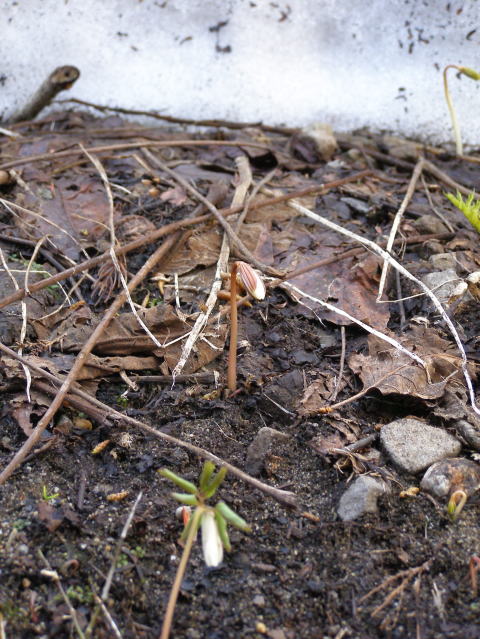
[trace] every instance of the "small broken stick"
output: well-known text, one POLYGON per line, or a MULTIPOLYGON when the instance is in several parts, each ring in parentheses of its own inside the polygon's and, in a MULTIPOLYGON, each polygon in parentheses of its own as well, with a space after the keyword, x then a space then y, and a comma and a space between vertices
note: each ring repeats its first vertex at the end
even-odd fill
POLYGON ((41 110, 47 106, 58 93, 69 88, 73 85, 80 75, 79 69, 74 66, 67 65, 55 69, 41 85, 24 106, 15 112, 9 120, 9 124, 25 121, 32 120, 41 110))

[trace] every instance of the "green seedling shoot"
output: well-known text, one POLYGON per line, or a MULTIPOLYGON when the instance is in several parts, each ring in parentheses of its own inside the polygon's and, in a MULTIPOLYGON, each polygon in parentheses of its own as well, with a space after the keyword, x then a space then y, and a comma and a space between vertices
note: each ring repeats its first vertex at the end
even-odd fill
POLYGON ((45 501, 51 501, 59 497, 60 493, 54 493, 50 495, 49 496, 48 491, 46 485, 42 485, 42 499, 45 501))
POLYGON ((460 75, 464 75, 476 81, 480 80, 480 73, 479 73, 472 69, 467 67, 450 64, 443 69, 443 79, 445 98, 449 111, 452 123, 456 148, 456 155, 463 155, 463 147, 460 130, 457 117, 449 91, 447 75, 447 71, 452 68, 457 70, 460 75))
POLYGON ((184 548, 170 596, 163 622, 162 631, 159 639, 168 639, 170 633, 174 611, 180 587, 198 530, 201 528, 202 546, 204 560, 207 566, 212 567, 218 566, 223 558, 223 550, 231 551, 231 546, 227 530, 229 524, 245 532, 250 532, 251 528, 244 519, 237 514, 225 503, 219 500, 214 507, 206 503, 214 496, 226 476, 227 469, 223 466, 216 474, 214 462, 206 461, 199 477, 198 486, 167 469, 162 469, 158 472, 164 477, 170 480, 184 492, 171 492, 172 497, 185 507, 184 513, 189 513, 184 519, 184 529, 179 540, 184 548))
POLYGON ((475 193, 471 192, 465 201, 458 190, 456 195, 449 193, 445 194, 451 203, 462 212, 476 230, 480 233, 480 199, 475 199, 475 193))
POLYGON ((449 501, 447 505, 447 512, 450 518, 453 522, 457 520, 467 500, 467 493, 461 489, 456 489, 451 495, 449 501))

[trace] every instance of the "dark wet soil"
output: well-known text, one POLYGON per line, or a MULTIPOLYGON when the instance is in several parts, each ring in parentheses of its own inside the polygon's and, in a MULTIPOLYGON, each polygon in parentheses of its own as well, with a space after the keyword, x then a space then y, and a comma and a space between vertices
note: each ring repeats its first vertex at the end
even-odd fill
MULTIPOLYGON (((266 300, 240 312, 242 348, 239 360, 240 392, 229 399, 215 392, 215 384, 145 384, 121 397, 128 387, 117 377, 101 382, 96 396, 111 406, 180 439, 202 447, 244 470, 248 448, 262 427, 269 426, 289 436, 261 451, 253 468, 264 482, 295 492, 299 508, 288 508, 229 474, 219 495, 253 526, 251 534, 231 532, 232 549, 219 568, 205 568, 199 543, 195 545, 176 608, 172 637, 180 639, 223 639, 266 636, 272 639, 368 639, 477 639, 480 635, 480 599, 474 595, 469 574, 470 558, 479 554, 479 499, 474 497, 454 525, 446 516, 445 505, 424 494, 401 498, 399 492, 419 483, 419 478, 402 475, 382 457, 377 466, 357 467, 342 458, 322 455, 310 445, 314 438, 340 435, 344 444, 376 432, 382 424, 404 415, 430 416, 433 405, 414 398, 381 395, 375 390, 332 415, 299 418, 296 403, 318 371, 335 377, 339 372, 341 345, 340 326, 305 313, 284 291, 275 288, 266 300), (392 491, 380 499, 378 512, 344 524, 336 515, 337 502, 350 481, 362 470, 385 477, 392 491)), ((94 593, 101 593, 124 522, 140 490, 143 495, 121 549, 106 606, 124 639, 157 638, 182 549, 177 542, 182 526, 175 516, 176 502, 170 498, 171 485, 156 472, 164 466, 195 482, 203 462, 195 455, 131 428, 94 424, 92 429, 68 428, 47 433, 57 439, 48 450, 31 455, 0 490, 0 612, 7 639, 78 637, 56 583, 42 570, 55 569, 85 633, 95 608, 94 593), (107 438, 111 442, 96 456, 90 451, 107 438), (120 501, 108 501, 108 495, 129 492, 120 501)), ((11 413, 12 389, 4 383, 0 452, 2 468, 26 439, 11 413)), ((366 335, 357 327, 346 327, 347 356, 366 349, 366 335)), ((91 636, 100 639, 116 636, 103 615, 97 615, 91 636)), ((362 389, 360 383, 346 368, 344 386, 337 399, 345 399, 362 389)), ((376 223, 388 229, 392 219, 385 213, 367 228, 359 217, 353 227, 368 234, 376 223)), ((473 339, 480 331, 478 313, 470 308, 468 334, 473 339)), ((225 374, 225 352, 208 366, 225 374)), ((410 265, 423 259, 416 246, 404 258, 410 265)), ((396 332, 401 321, 395 306, 388 326, 396 332)), ((405 308, 410 317, 421 310, 413 300, 405 308)), ((134 272, 140 257, 132 254, 127 267, 134 272)), ((61 414, 74 420, 76 412, 65 406, 61 414)), ((407 181, 410 175, 399 170, 393 177, 407 181)), ((457 169, 456 180, 467 180, 457 169)), ((464 455, 473 453, 466 445, 464 455)))

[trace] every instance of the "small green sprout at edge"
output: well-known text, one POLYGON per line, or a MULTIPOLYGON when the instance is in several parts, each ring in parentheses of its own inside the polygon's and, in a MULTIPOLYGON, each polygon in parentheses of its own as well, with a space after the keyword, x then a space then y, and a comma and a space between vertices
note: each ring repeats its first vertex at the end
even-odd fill
POLYGON ((447 505, 447 512, 450 518, 453 522, 457 520, 467 500, 467 495, 465 491, 461 489, 456 489, 451 495, 449 501, 447 505))
POLYGON ((47 502, 55 499, 59 497, 60 493, 56 493, 49 495, 47 489, 46 485, 42 485, 42 499, 47 502))
POLYGON ((174 499, 183 505, 191 508, 192 512, 184 527, 180 540, 184 547, 183 552, 172 588, 163 623, 160 639, 165 639, 169 637, 175 607, 180 587, 186 568, 192 547, 200 527, 202 531, 202 546, 204 558, 206 565, 211 567, 219 565, 223 558, 223 548, 230 552, 231 546, 227 530, 228 523, 245 532, 250 532, 251 528, 246 521, 221 501, 214 506, 207 505, 206 501, 214 496, 226 476, 227 469, 223 466, 216 474, 214 463, 206 460, 199 477, 198 486, 165 468, 157 471, 164 477, 170 480, 184 492, 171 494, 174 499))
POLYGON ((453 64, 448 64, 443 71, 443 76, 444 92, 452 123, 456 147, 456 155, 463 155, 463 146, 461 138, 460 129, 455 109, 454 109, 449 90, 448 85, 447 73, 448 69, 452 68, 457 70, 459 74, 464 75, 476 81, 480 80, 480 73, 470 68, 453 64))
POLYGON ((451 203, 462 212, 476 230, 480 233, 480 199, 477 199, 474 203, 475 196, 475 192, 470 193, 466 200, 463 199, 461 194, 458 190, 456 195, 449 193, 445 193, 446 196, 451 203))

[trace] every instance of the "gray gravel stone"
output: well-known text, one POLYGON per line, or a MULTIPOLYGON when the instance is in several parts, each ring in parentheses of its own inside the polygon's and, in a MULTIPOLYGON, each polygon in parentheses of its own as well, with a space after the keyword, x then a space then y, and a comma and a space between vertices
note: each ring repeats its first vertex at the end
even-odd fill
MULTIPOLYGON (((436 296, 442 304, 446 304, 452 295, 460 280, 454 269, 448 269, 446 270, 438 271, 427 274, 421 278, 423 282, 436 296)), ((426 300, 426 304, 431 304, 430 300, 426 300)))
POLYGON ((387 485, 382 481, 369 476, 360 476, 353 482, 341 497, 337 510, 339 517, 344 521, 349 521, 357 519, 366 513, 373 513, 377 512, 377 503, 378 497, 388 491, 387 485))
POLYGON ((448 457, 455 457, 460 453, 461 445, 458 440, 443 429, 430 426, 424 422, 410 418, 404 418, 392 422, 384 426, 381 431, 380 440, 385 451, 394 463, 403 471, 414 474, 422 471, 434 463, 448 457))

